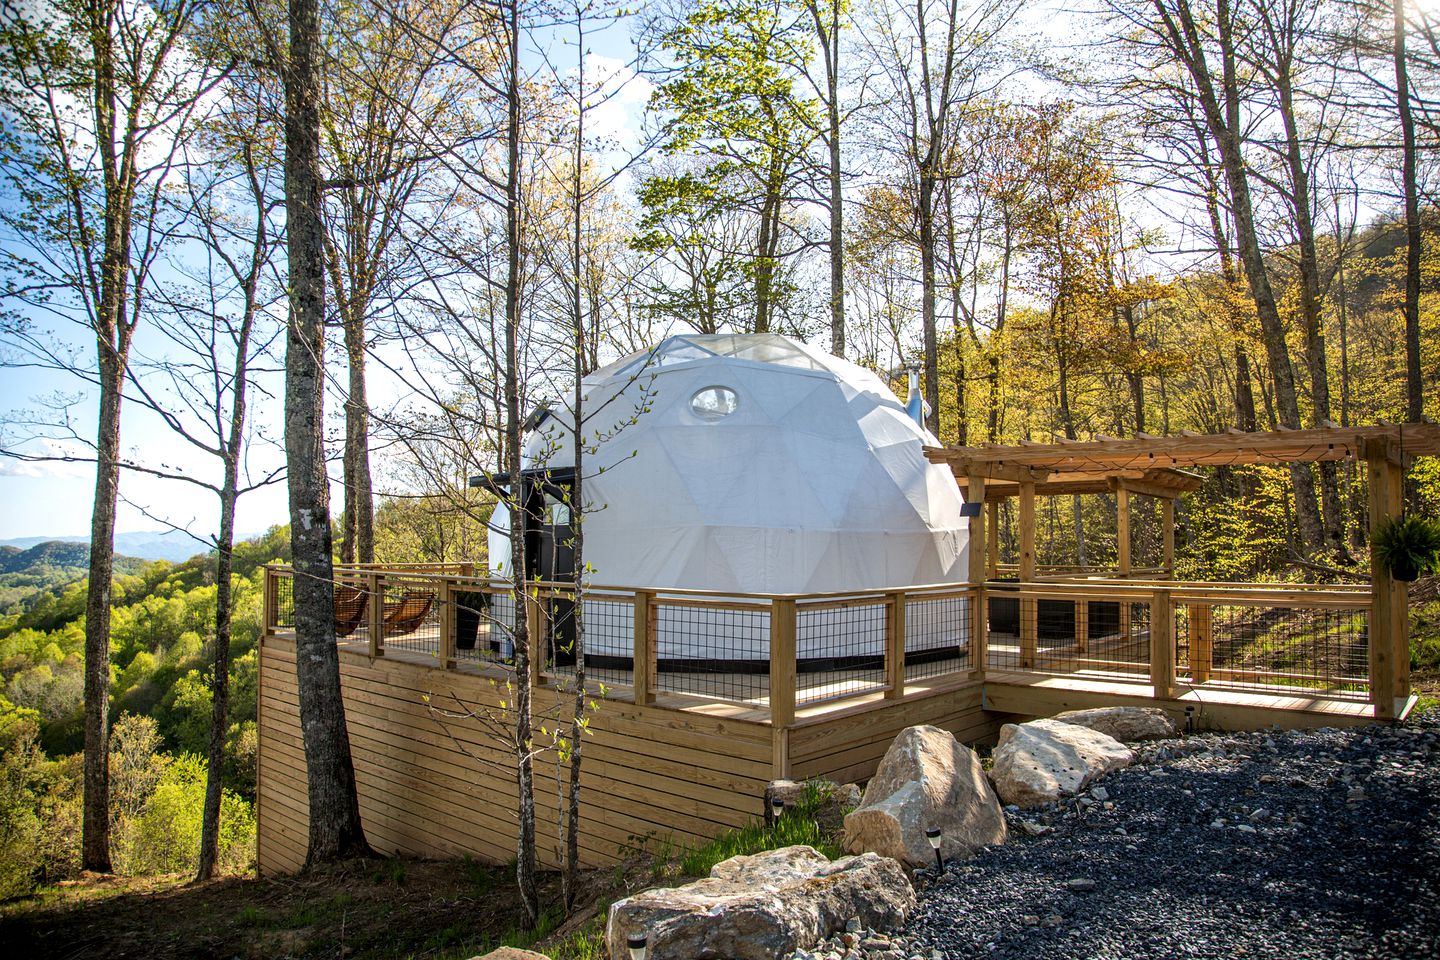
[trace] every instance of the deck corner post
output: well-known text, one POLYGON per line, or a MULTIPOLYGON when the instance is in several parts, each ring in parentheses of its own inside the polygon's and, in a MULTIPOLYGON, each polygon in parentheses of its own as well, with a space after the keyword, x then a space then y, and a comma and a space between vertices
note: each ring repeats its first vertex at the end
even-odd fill
POLYGON ((365 574, 365 588, 368 595, 366 611, 368 654, 372 659, 383 656, 384 601, 384 584, 380 574, 372 571, 365 574))
POLYGON ((1151 665, 1151 677, 1155 698, 1160 699, 1173 699, 1175 692, 1174 608, 1170 589, 1159 589, 1152 592, 1150 617, 1151 665))
POLYGON ((985 679, 988 662, 988 591, 984 580, 972 582, 971 604, 969 630, 970 634, 971 666, 971 679, 979 681, 985 679))
POLYGON ((273 565, 267 564, 264 568, 264 582, 262 598, 262 623, 261 640, 262 644, 265 637, 272 636, 278 625, 278 575, 273 565))
POLYGON ((636 705, 649 705, 654 703, 657 662, 655 630, 656 614, 655 593, 648 591, 636 591, 634 595, 632 667, 632 687, 636 705))
POLYGON ((783 729, 793 723, 796 703, 796 634, 797 620, 796 601, 792 598, 776 598, 771 600, 770 625, 770 649, 769 700, 772 728, 783 729))
POLYGON ((905 668, 906 596, 905 591, 891 591, 886 594, 886 608, 887 612, 884 651, 885 699, 900 699, 904 696, 906 679, 905 668))
MULTIPOLYGON (((1388 568, 1372 550, 1371 565, 1372 597, 1368 630, 1368 666, 1370 689, 1375 719, 1385 721, 1394 719, 1398 683, 1397 656, 1406 626, 1406 593, 1392 577, 1388 568)), ((1369 527, 1372 532, 1389 519, 1398 515, 1402 505, 1401 472, 1386 438, 1370 438, 1364 443, 1368 480, 1369 527)))

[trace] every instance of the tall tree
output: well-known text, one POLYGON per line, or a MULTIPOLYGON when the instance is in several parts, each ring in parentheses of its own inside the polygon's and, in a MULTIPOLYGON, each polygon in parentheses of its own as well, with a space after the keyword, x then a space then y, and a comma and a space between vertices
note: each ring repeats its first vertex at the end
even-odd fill
POLYGON ((368 347, 385 312, 393 308, 415 276, 415 259, 403 247, 406 216, 435 157, 453 134, 455 112, 463 107, 463 96, 455 87, 445 43, 450 29, 462 15, 456 4, 403 0, 374 0, 336 6, 327 13, 332 26, 325 65, 326 102, 322 114, 322 150, 329 180, 325 193, 326 263, 335 319, 343 333, 348 378, 344 402, 345 434, 342 461, 344 497, 340 559, 346 563, 374 561, 374 500, 370 453, 370 414, 366 374, 368 347))
MULTIPOLYGON (((1155 17, 1140 24, 1152 39, 1186 70, 1207 128, 1219 155, 1231 201, 1236 245, 1263 334, 1278 419, 1282 427, 1301 427, 1297 390, 1286 338, 1286 329, 1267 270, 1257 228, 1251 187, 1244 152, 1246 133, 1238 51, 1243 27, 1235 17, 1230 0, 1216 0, 1204 18, 1197 17, 1189 0, 1149 0, 1155 17), (1219 73, 1210 61, 1218 56, 1219 73)), ((1307 549, 1320 546, 1323 536, 1313 477, 1305 464, 1292 465, 1291 473, 1301 545, 1307 549)))
MULTIPOLYGON (((1244 59, 1262 79, 1281 124, 1273 149, 1285 169, 1280 193, 1293 231, 1299 278, 1296 290, 1308 372, 1313 426, 1320 427, 1331 420, 1332 405, 1322 307, 1335 269, 1322 269, 1315 222, 1318 211, 1313 172, 1324 154, 1334 149, 1342 128, 1334 82, 1312 97, 1304 88, 1306 66, 1318 62, 1319 13, 1313 0, 1272 0, 1254 5, 1256 23, 1251 42, 1244 47, 1244 59)), ((1319 463, 1325 546, 1337 554, 1344 554, 1343 520, 1335 463, 1319 463)))
POLYGON ((0 105, 7 115, 0 168, 20 203, 0 214, 17 243, 6 251, 6 299, 25 311, 4 332, 30 364, 73 371, 98 390, 94 499, 92 509, 85 628, 85 727, 82 867, 109 873, 109 637, 116 505, 121 468, 120 428, 123 388, 154 265, 169 239, 161 198, 175 175, 176 151, 214 79, 208 67, 187 57, 183 38, 207 10, 202 0, 160 0, 146 5, 117 0, 75 0, 37 6, 6 0, 0 11, 0 105), (33 316, 47 313, 78 324, 95 345, 96 361, 88 370, 69 362, 66 349, 35 329, 33 316))
POLYGON ((918 0, 912 5, 885 2, 874 13, 875 23, 866 40, 886 78, 887 88, 879 100, 883 125, 893 139, 890 146, 906 165, 909 182, 913 183, 921 268, 921 307, 924 399, 930 409, 926 426, 937 435, 941 432, 937 325, 937 206, 940 184, 953 174, 946 164, 956 133, 955 126, 963 104, 983 91, 983 84, 992 79, 999 52, 999 37, 1020 6, 1013 0, 918 0))
POLYGON ((729 206, 750 210, 757 220, 755 254, 747 270, 753 286, 753 332, 770 332, 776 325, 777 308, 784 293, 781 274, 794 180, 806 165, 808 148, 814 134, 813 104, 796 94, 796 63, 804 46, 802 25, 782 0, 706 0, 684 16, 665 25, 662 44, 674 62, 672 76, 657 89, 654 105, 667 112, 665 152, 692 152, 704 158, 705 166, 697 176, 650 177, 640 195, 648 213, 641 227, 647 229, 674 208, 702 211, 713 217, 729 206))
POLYGON ((1411 422, 1421 422, 1424 412, 1423 401, 1419 313, 1422 243, 1417 184, 1417 147, 1406 51, 1406 36, 1408 29, 1405 0, 1393 0, 1393 26, 1395 90, 1402 136, 1402 165, 1401 178, 1405 219, 1406 241, 1405 291, 1403 304, 1406 369, 1406 419, 1411 422))
POLYGON ((283 62, 285 97, 285 200, 290 294, 285 379, 285 435, 294 573, 296 662, 299 708, 308 783, 309 819, 307 866, 370 853, 361 822, 341 687, 334 621, 332 543, 323 426, 324 373, 325 265, 320 126, 321 99, 320 64, 323 53, 318 0, 288 0, 289 42, 283 62))
POLYGON ((819 135, 826 150, 827 193, 826 198, 829 232, 828 247, 830 275, 829 313, 830 317, 831 353, 844 358, 846 351, 844 261, 844 211, 842 149, 842 118, 840 80, 841 35, 848 16, 848 0, 799 0, 809 19, 820 54, 821 77, 813 80, 824 116, 819 135))

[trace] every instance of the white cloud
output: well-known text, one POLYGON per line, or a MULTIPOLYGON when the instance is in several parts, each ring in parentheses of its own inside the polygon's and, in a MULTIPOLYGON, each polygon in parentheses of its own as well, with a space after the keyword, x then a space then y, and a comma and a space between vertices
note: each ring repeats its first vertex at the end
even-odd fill
POLYGON ((592 92, 586 100, 593 107, 586 121, 592 135, 612 141, 620 152, 632 150, 641 142, 644 111, 653 90, 653 84, 645 77, 637 74, 629 64, 617 58, 591 53, 586 60, 586 85, 592 92))
POLYGON ((88 479, 94 476, 93 464, 82 459, 89 454, 78 445, 47 438, 41 438, 25 445, 21 451, 25 456, 42 459, 24 459, 11 456, 0 457, 0 476, 38 479, 42 478, 63 479, 88 479), (79 461, 60 459, 66 457, 83 458, 79 461))

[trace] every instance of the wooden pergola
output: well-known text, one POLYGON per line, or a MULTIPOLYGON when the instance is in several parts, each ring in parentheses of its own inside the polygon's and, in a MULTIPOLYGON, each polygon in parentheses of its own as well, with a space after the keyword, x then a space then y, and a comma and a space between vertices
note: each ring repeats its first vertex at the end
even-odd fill
MULTIPOLYGON (((1006 497, 1018 497, 1020 534, 1019 580, 1029 584, 1036 580, 1035 496, 1104 492, 1116 492, 1120 577, 1130 576, 1129 500, 1132 493, 1162 498, 1165 568, 1174 572, 1174 500, 1186 490, 1198 487, 1199 477, 1183 472, 1186 468, 1249 465, 1286 465, 1346 460, 1365 464, 1369 477, 1369 520, 1371 529, 1402 511, 1403 473, 1407 457, 1440 455, 1440 427, 1429 423, 1342 428, 1332 425, 1315 429, 1180 435, 1021 444, 1017 446, 926 447, 929 461, 951 467, 966 492, 967 502, 989 504, 989 527, 983 512, 970 518, 970 543, 987 543, 987 551, 970 550, 969 580, 980 584, 995 573, 997 505, 1006 497)), ((1372 684, 1389 706, 1389 691, 1408 691, 1408 622, 1406 589, 1372 556, 1371 664, 1372 684)))

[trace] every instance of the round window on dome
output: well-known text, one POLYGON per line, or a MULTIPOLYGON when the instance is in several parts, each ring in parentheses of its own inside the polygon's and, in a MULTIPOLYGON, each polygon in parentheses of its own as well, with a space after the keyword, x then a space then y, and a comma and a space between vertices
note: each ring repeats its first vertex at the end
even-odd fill
POLYGON ((696 392, 691 398, 690 409, 700 420, 717 421, 733 413, 738 407, 738 396, 732 389, 722 386, 708 386, 696 392))

